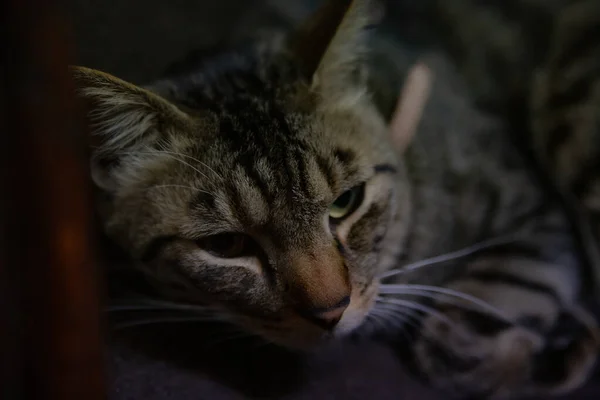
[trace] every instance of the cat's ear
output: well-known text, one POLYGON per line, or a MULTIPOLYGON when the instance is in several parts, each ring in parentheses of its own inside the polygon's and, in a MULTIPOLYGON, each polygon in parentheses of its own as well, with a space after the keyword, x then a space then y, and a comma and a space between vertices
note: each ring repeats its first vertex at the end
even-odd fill
POLYGON ((300 64, 305 78, 311 82, 313 90, 333 101, 343 101, 346 96, 355 96, 361 92, 366 94, 366 78, 364 71, 366 65, 368 28, 379 22, 383 14, 383 7, 379 0, 327 0, 323 6, 291 36, 290 43, 291 50, 300 64))
POLYGON ((84 99, 87 107, 91 133, 90 142, 93 148, 92 157, 92 175, 95 182, 100 188, 110 191, 118 187, 118 167, 122 166, 122 161, 137 150, 150 149, 160 141, 171 130, 182 129, 190 124, 190 117, 171 103, 154 93, 119 79, 106 73, 82 67, 72 67, 71 71, 74 78, 78 95, 84 99))
POLYGON ((390 133, 392 142, 396 150, 401 154, 410 143, 415 135, 423 115, 423 112, 430 94, 433 78, 433 74, 430 68, 424 62, 419 62, 412 66, 407 74, 390 123, 390 133))

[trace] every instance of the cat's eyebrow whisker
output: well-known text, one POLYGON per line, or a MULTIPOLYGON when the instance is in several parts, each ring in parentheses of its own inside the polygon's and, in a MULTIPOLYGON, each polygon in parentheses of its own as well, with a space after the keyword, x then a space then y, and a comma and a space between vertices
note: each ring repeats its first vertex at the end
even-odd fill
MULTIPOLYGON (((496 317, 501 319, 506 322, 513 323, 501 310, 493 306, 487 302, 479 298, 456 290, 434 286, 411 284, 382 284, 380 287, 380 293, 385 294, 395 294, 399 295, 408 294, 413 294, 433 298, 432 294, 438 294, 463 300, 469 303, 476 305, 489 312, 496 317)), ((455 302, 451 302, 447 298, 445 301, 457 306, 466 307, 455 302)))
MULTIPOLYGON (((193 170, 197 172, 202 176, 208 180, 210 178, 206 174, 199 169, 194 166, 183 159, 176 156, 190 157, 185 155, 173 152, 164 151, 160 150, 156 150, 154 151, 147 151, 125 152, 119 152, 116 154, 127 155, 141 155, 158 154, 162 154, 166 155, 175 160, 187 166, 193 170)), ((202 165, 206 166, 203 162, 202 165)), ((219 177, 220 179, 220 175, 216 175, 219 177)), ((216 173, 211 169, 212 172, 216 173)), ((199 160, 193 159, 197 161, 199 160)))
POLYGON ((145 188, 144 190, 149 190, 161 188, 173 187, 184 188, 189 189, 197 193, 203 193, 211 195, 213 194, 209 192, 201 189, 186 185, 170 184, 162 184, 160 185, 156 185, 145 188))
MULTIPOLYGON (((147 154, 145 155, 160 154, 166 154, 168 155, 182 157, 190 160, 196 162, 210 171, 218 178, 222 179, 222 176, 218 173, 212 168, 197 158, 185 154, 159 149, 161 150, 144 151, 146 150, 131 152, 118 152, 118 154, 128 155, 147 154)), ((202 173, 194 168, 195 167, 190 166, 200 173, 202 173)))
POLYGON ((454 260, 471 255, 485 249, 513 242, 516 240, 516 235, 509 235, 480 242, 468 247, 451 252, 418 261, 399 268, 387 271, 380 275, 379 276, 380 279, 385 279, 395 275, 408 273, 421 268, 438 264, 445 262, 454 260))
POLYGON ((212 168, 204 162, 195 157, 188 155, 176 152, 172 152, 167 150, 160 149, 162 150, 157 150, 163 153, 170 154, 180 156, 188 159, 192 161, 196 162, 210 171, 211 171, 217 178, 222 179, 224 178, 212 168))

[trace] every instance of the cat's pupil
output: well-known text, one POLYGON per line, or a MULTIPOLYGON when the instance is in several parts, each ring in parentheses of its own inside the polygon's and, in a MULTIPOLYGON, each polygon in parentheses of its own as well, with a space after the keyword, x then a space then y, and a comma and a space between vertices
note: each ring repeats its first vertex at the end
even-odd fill
POLYGON ((339 208, 344 209, 350 204, 354 196, 354 190, 348 190, 338 197, 334 203, 335 206, 339 208))
POLYGON ((221 258, 234 258, 242 256, 248 253, 248 247, 249 241, 246 235, 234 233, 225 233, 214 235, 201 239, 197 242, 200 247, 211 254, 221 258))

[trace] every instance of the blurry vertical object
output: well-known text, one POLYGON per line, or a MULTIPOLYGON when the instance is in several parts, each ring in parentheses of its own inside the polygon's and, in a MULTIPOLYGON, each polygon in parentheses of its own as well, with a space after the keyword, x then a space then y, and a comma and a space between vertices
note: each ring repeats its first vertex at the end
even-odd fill
POLYGON ((67 66, 71 56, 68 23, 55 0, 3 0, 0 4, 0 382, 0 399, 71 400, 104 400, 104 361, 100 331, 98 277, 92 261, 90 233, 91 211, 83 126, 77 118, 72 84, 67 66))

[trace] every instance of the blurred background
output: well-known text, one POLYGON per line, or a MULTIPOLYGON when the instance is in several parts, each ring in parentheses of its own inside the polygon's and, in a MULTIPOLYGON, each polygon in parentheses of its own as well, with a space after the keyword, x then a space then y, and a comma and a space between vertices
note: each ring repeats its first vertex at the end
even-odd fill
POLYGON ((271 27, 281 27, 292 24, 305 16, 318 4, 319 0, 104 0, 72 0, 71 10, 75 33, 77 63, 96 68, 137 83, 146 82, 155 78, 170 64, 185 57, 190 51, 239 41, 260 30, 271 27))

